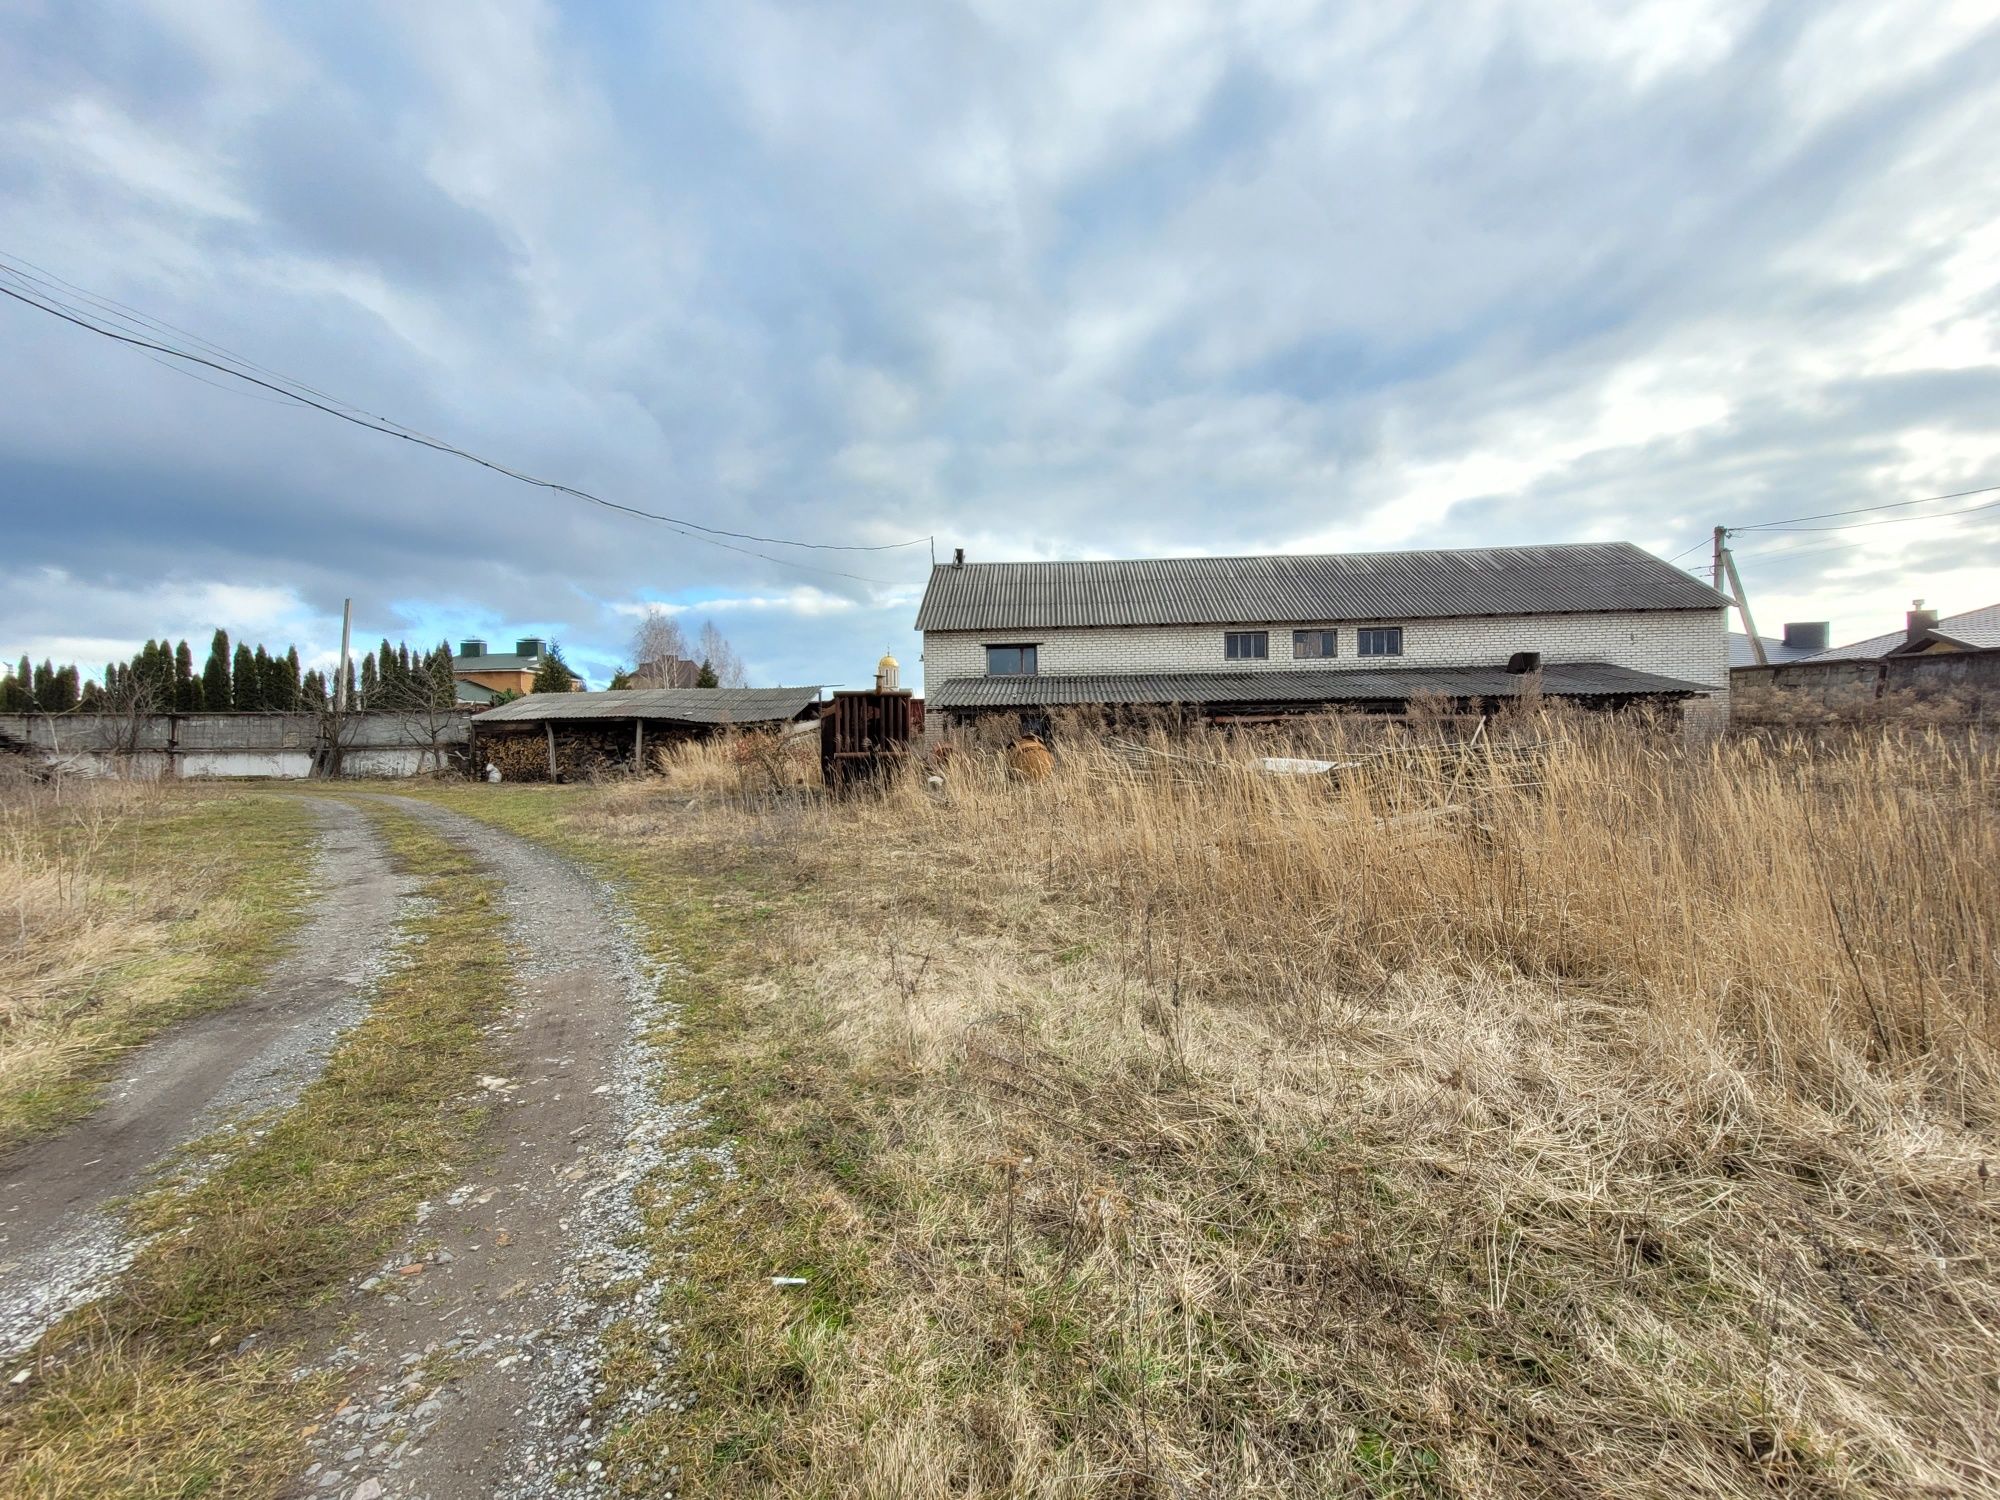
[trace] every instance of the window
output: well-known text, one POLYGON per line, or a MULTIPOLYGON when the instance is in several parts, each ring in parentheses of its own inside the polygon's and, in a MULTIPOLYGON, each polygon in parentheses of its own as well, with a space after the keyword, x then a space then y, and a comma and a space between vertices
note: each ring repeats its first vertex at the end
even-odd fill
POLYGON ((986 645, 987 676, 1021 676, 1037 674, 1037 646, 1033 644, 1014 645, 986 645))
POLYGON ((1229 660, 1258 660, 1267 659, 1269 654, 1269 633, 1265 631, 1225 632, 1225 657, 1229 660))
POLYGON ((1356 631, 1358 655, 1364 657, 1387 656, 1400 656, 1403 652, 1403 632, 1401 627, 1360 628, 1356 631))
POLYGON ((1294 630, 1293 635, 1293 654, 1295 659, 1331 658, 1337 656, 1338 631, 1332 629, 1294 630))

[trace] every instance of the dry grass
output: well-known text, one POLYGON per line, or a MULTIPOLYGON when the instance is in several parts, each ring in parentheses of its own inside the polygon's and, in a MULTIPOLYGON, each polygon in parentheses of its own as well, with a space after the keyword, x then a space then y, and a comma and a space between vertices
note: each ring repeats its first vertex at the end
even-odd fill
POLYGON ((874 796, 831 802, 773 790, 725 747, 683 757, 667 780, 570 795, 559 833, 621 871, 693 972, 685 1048, 742 1170, 718 1185, 689 1260, 686 1344, 704 1400, 614 1436, 609 1451, 679 1454, 697 1494, 1233 1495, 1962 1494, 2000 1490, 2000 1205, 1995 1046, 2000 1039, 2000 761, 1972 740, 1902 733, 1825 748, 1743 741, 1691 752, 1636 731, 1535 716, 1472 750, 1423 730, 1384 744, 1318 724, 1283 748, 1353 763, 1335 779, 1271 777, 1251 745, 1215 739, 1071 745, 1051 780, 1023 785, 977 750, 874 796), (774 1292, 771 1274, 808 1276, 804 1293, 774 1292))
POLYGON ((309 821, 298 803, 228 791, 107 781, 61 785, 9 784, 0 794, 0 955, 8 980, 0 990, 0 1146, 73 1116, 92 1100, 94 1085, 120 1053, 174 1020, 230 998, 274 956, 291 924, 305 872, 309 821))
POLYGON ((316 1308, 377 1260, 409 1223, 415 1204, 461 1170, 487 1119, 471 1082, 492 1062, 491 1024, 508 997, 509 961, 493 937, 495 882, 469 857, 407 815, 372 807, 399 870, 421 878, 420 898, 400 925, 398 962, 377 981, 367 1016, 346 1036, 295 1105, 257 1130, 214 1142, 225 1153, 198 1182, 154 1189, 133 1205, 133 1222, 150 1237, 113 1292, 65 1320, 42 1341, 20 1384, 0 1388, 0 1496, 76 1500, 100 1497, 273 1496, 296 1493, 306 1445, 300 1427, 327 1394, 325 1372, 302 1375, 298 1363, 316 1308))

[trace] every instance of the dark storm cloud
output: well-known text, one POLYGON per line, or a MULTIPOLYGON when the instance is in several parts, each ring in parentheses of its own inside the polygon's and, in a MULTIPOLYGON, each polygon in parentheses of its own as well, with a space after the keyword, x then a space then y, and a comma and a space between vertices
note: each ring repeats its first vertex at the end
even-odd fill
MULTIPOLYGON (((50 8, 0 24, 0 245, 366 407, 539 473, 733 530, 870 543, 935 532, 981 556, 1486 543, 1619 535, 1678 552, 1714 525, 1956 489, 2000 473, 2000 193, 1985 162, 2000 124, 1997 35, 1890 6, 1520 6, 853 9, 694 4, 651 13, 517 3, 326 12, 244 3, 50 8)), ((9 512, 0 644, 204 627, 163 613, 225 611, 324 638, 342 597, 355 597, 367 633, 555 633, 601 677, 645 598, 718 619, 766 680, 858 679, 885 645, 914 657, 908 626, 929 554, 762 551, 872 583, 720 550, 310 415, 216 390, 17 308, 1 308, 0 494, 9 512)), ((1915 571, 2000 597, 1994 526, 1970 517, 1797 557, 1745 552, 1755 588, 1870 632, 1915 571)))

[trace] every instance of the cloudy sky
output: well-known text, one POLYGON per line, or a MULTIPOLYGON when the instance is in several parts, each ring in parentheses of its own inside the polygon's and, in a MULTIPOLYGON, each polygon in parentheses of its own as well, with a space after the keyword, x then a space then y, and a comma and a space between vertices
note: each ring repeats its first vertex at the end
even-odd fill
MULTIPOLYGON (((52 274, 366 410, 519 468, 724 530, 857 547, 929 537, 978 559, 1421 547, 1626 538, 1698 566, 1710 530, 2000 484, 2000 5, 1879 3, 1157 4, 525 3, 305 6, 237 0, 0 0, 0 261, 52 274)), ((232 634, 330 652, 350 594, 361 637, 552 634, 601 685, 645 600, 720 624, 761 682, 860 681, 885 645, 906 658, 930 551, 724 550, 159 361, 0 298, 0 653, 102 660, 154 635, 232 634)), ((1891 629, 1915 594, 1948 612, 2000 600, 2000 508, 1923 522, 1738 538, 1759 624, 1831 617, 1837 640, 1891 629)))

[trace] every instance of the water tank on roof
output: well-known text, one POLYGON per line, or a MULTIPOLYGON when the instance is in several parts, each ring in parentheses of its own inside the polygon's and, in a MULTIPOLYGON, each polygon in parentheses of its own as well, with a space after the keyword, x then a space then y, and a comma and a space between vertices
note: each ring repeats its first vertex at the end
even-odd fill
POLYGON ((1783 644, 1787 649, 1800 651, 1821 652, 1829 648, 1830 622, 1787 622, 1783 628, 1783 644))

